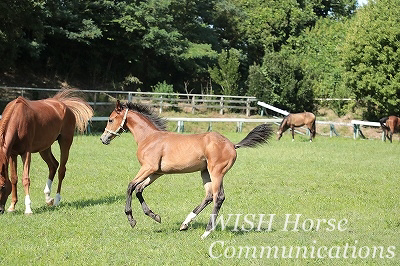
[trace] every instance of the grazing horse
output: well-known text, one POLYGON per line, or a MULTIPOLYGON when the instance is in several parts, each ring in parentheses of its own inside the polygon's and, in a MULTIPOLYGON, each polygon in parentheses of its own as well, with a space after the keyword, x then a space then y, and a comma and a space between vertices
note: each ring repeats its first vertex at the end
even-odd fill
POLYGON ((292 113, 284 117, 279 127, 277 141, 281 138, 283 133, 289 128, 291 128, 292 134, 292 141, 294 141, 294 127, 300 127, 306 125, 307 127, 310 131, 310 142, 312 142, 312 138, 315 138, 316 131, 315 120, 316 118, 314 114, 309 112, 305 112, 301 113, 292 113))
POLYGON ((116 108, 111 114, 104 132, 100 138, 103 144, 107 144, 127 128, 133 135, 138 146, 137 157, 142 166, 136 176, 128 185, 125 212, 132 228, 137 224, 132 215, 132 193, 135 192, 145 214, 157 221, 161 222, 160 216, 149 209, 142 195, 143 190, 163 174, 186 173, 200 171, 205 191, 205 199, 186 217, 179 230, 186 230, 190 222, 209 204, 213 201, 214 205, 210 219, 202 238, 207 237, 215 227, 215 222, 220 208, 225 198, 223 186, 223 177, 233 165, 237 156, 236 149, 243 147, 253 147, 267 142, 272 133, 271 126, 264 124, 260 125, 255 128, 241 141, 236 145, 220 134, 215 132, 211 132, 200 134, 190 134, 186 135, 166 131, 166 121, 152 112, 148 106, 131 103, 122 104, 117 100, 116 108))
POLYGON ((400 131, 400 121, 399 117, 395 116, 388 116, 390 117, 385 117, 380 119, 380 123, 382 128, 385 133, 386 136, 390 141, 392 144, 392 138, 393 134, 400 131))
POLYGON ((32 101, 19 97, 8 104, 4 110, 0 124, 0 213, 4 212, 5 204, 10 193, 12 194, 11 204, 7 211, 14 211, 18 200, 17 195, 17 156, 21 155, 23 163, 23 176, 22 181, 25 193, 25 214, 32 214, 30 195, 30 176, 29 176, 31 157, 31 153, 39 152, 43 160, 47 163, 49 170, 49 176, 44 191, 45 195, 45 199, 48 205, 58 205, 61 199, 60 195, 62 182, 65 175, 66 165, 68 159, 70 147, 73 141, 74 132, 76 127, 81 133, 85 131, 88 120, 93 116, 93 110, 84 100, 78 97, 74 96, 75 90, 68 89, 61 91, 52 98, 42 100, 32 101), (50 198, 51 185, 58 167, 58 187, 55 199, 50 198), (59 164, 52 153, 51 146, 56 139, 59 143, 61 156, 59 164), (10 164, 11 170, 11 182, 8 176, 8 163, 10 164))

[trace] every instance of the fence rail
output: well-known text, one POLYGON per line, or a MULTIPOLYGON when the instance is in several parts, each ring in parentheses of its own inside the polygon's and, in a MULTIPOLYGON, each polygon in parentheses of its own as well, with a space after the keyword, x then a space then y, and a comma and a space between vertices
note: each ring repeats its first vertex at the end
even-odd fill
MULTIPOLYGON (((189 108, 192 113, 201 110, 214 109, 219 110, 220 115, 229 110, 245 110, 246 116, 250 116, 251 111, 259 109, 255 105, 257 98, 250 96, 238 96, 216 95, 192 94, 170 93, 141 92, 121 91, 96 90, 78 90, 87 96, 89 104, 95 109, 100 106, 104 107, 111 106, 114 104, 112 100, 116 99, 136 102, 140 101, 157 108, 160 114, 167 108, 189 108)), ((0 87, 0 92, 3 96, 9 94, 12 99, 6 99, 8 102, 17 96, 23 96, 32 99, 41 99, 49 97, 50 94, 54 94, 60 90, 58 89, 33 88, 17 87, 0 87), (32 94, 37 94, 41 93, 46 95, 41 96, 32 94)))

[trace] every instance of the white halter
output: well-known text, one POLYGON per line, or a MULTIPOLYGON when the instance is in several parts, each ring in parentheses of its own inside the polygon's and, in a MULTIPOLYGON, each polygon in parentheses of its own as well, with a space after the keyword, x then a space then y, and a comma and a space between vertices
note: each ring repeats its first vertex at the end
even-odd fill
POLYGON ((121 128, 123 133, 125 131, 124 129, 124 125, 126 121, 127 115, 127 114, 129 110, 127 107, 124 115, 123 120, 122 120, 120 125, 116 131, 112 131, 106 128, 105 127, 105 131, 117 136, 120 136, 121 134, 122 133, 118 133, 121 131, 121 128))

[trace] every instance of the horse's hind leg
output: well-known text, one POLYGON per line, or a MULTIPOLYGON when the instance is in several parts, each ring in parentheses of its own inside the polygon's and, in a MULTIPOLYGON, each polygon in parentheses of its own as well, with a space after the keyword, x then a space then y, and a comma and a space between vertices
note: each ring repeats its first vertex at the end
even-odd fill
POLYGON ((59 179, 57 191, 54 202, 54 206, 60 205, 59 204, 61 200, 61 194, 60 196, 62 184, 66 171, 66 164, 68 160, 70 147, 73 141, 73 131, 72 134, 68 134, 67 138, 62 135, 61 134, 58 140, 60 148, 60 165, 58 171, 58 181, 59 179))
POLYGON ((312 123, 307 126, 309 130, 310 136, 310 142, 312 142, 312 139, 315 133, 314 134, 315 129, 313 128, 313 124, 312 123))
POLYGON ((156 174, 152 174, 143 181, 137 185, 135 189, 136 195, 142 207, 143 211, 145 214, 153 219, 158 222, 161 223, 161 218, 158 214, 154 214, 154 213, 147 205, 142 195, 142 193, 145 187, 146 187, 156 180, 157 178, 161 176, 162 175, 156 174))
POLYGON ((51 147, 49 147, 49 148, 45 150, 40 152, 40 154, 42 158, 46 163, 48 165, 49 173, 48 179, 45 186, 44 190, 45 198, 47 205, 52 206, 54 203, 54 199, 50 197, 51 189, 53 180, 57 170, 59 164, 57 160, 55 158, 51 151, 51 147))
POLYGON ((294 139, 294 132, 295 134, 294 130, 294 126, 291 126, 292 140, 293 143, 294 139))
POLYGON ((221 176, 217 178, 213 178, 212 184, 212 188, 214 205, 210 219, 205 231, 201 237, 203 239, 207 237, 211 232, 211 231, 215 229, 216 223, 216 219, 218 215, 220 209, 225 199, 225 196, 223 187, 222 182, 223 176, 221 176))
POLYGON ((12 198, 11 203, 8 209, 9 212, 11 212, 15 210, 15 206, 18 201, 17 190, 17 184, 18 180, 17 171, 17 155, 12 155, 10 158, 11 177, 12 193, 11 192, 12 198))
POLYGON ((180 230, 187 230, 189 224, 203 209, 213 201, 212 189, 210 175, 207 169, 201 172, 201 173, 206 195, 201 204, 196 207, 186 218, 182 224, 180 228, 180 230))

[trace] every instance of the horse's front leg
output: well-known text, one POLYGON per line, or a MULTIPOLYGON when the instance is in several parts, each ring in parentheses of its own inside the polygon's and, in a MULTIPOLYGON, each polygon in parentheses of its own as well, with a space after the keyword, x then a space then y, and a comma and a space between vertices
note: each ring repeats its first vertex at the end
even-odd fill
POLYGON ((12 192, 11 193, 12 196, 11 203, 8 209, 9 212, 13 212, 15 210, 15 206, 18 201, 17 190, 17 184, 18 180, 17 171, 17 155, 12 155, 10 158, 11 177, 12 192))
POLYGON ((142 166, 139 171, 135 178, 129 183, 127 191, 127 196, 126 200, 125 213, 132 228, 134 228, 136 224, 136 220, 133 217, 131 204, 132 206, 132 194, 136 187, 148 177, 153 174, 156 170, 151 168, 142 166))
POLYGON ((159 174, 153 174, 148 177, 142 182, 136 186, 135 190, 137 199, 138 199, 142 207, 144 213, 148 216, 155 220, 156 222, 161 223, 161 218, 158 214, 154 214, 154 213, 147 205, 142 195, 144 188, 148 186, 153 182, 159 177, 162 176, 159 174))
POLYGON ((31 206, 30 193, 30 178, 29 176, 30 172, 31 154, 30 152, 26 152, 26 153, 22 155, 23 167, 23 177, 22 182, 24 187, 25 195, 25 214, 32 214, 31 206))

